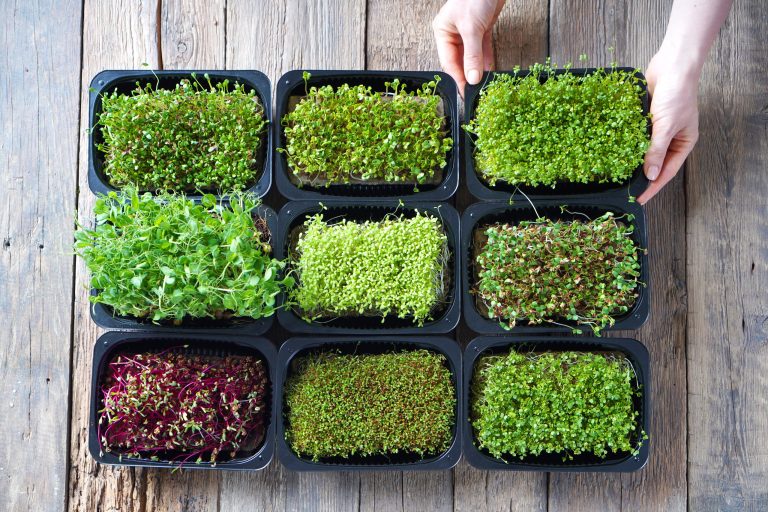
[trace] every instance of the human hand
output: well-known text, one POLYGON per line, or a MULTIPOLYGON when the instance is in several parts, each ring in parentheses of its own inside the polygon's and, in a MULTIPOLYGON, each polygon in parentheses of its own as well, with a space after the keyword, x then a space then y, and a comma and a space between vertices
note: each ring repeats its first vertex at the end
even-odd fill
POLYGON ((466 83, 479 84, 484 70, 490 70, 494 62, 492 39, 493 27, 506 0, 448 0, 439 11, 432 24, 441 66, 457 83, 462 97, 466 83))
POLYGON ((678 172, 698 139, 698 108, 697 101, 700 67, 693 65, 686 71, 686 65, 660 51, 652 59, 647 68, 646 75, 651 101, 650 111, 653 125, 651 143, 645 157, 644 172, 650 182, 647 188, 638 198, 638 202, 644 205, 666 185, 678 172))

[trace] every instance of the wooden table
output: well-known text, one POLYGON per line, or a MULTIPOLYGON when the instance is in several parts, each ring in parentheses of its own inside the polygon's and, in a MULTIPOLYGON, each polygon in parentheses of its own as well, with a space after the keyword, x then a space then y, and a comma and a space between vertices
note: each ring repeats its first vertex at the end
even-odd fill
MULTIPOLYGON (((4 314, 0 358, 0 504, 5 510, 269 510, 273 509, 376 510, 768 510, 768 140, 768 20, 762 0, 737 0, 705 67, 701 87, 701 138, 684 176, 675 180, 647 207, 653 298, 651 320, 635 335, 651 350, 653 369, 652 453, 646 469, 633 474, 567 474, 484 472, 460 463, 453 472, 293 474, 276 462, 260 473, 146 471, 97 466, 87 453, 87 410, 92 349, 99 332, 88 316, 87 271, 71 254, 75 208, 88 218, 94 199, 87 186, 87 90, 91 77, 104 68, 139 68, 144 62, 157 69, 260 69, 275 82, 286 69, 305 68, 438 69, 430 23, 442 0, 306 0, 302 1, 188 0, 125 1, 110 0, 7 2, 1 4, 3 61, 0 75, 2 195, 0 206, 0 302, 4 314)), ((541 61, 548 55, 561 64, 588 53, 591 63, 645 66, 662 39, 671 2, 624 0, 509 0, 496 27, 496 64, 499 69, 541 61)), ((458 335, 465 342, 471 335, 462 328, 458 335)))

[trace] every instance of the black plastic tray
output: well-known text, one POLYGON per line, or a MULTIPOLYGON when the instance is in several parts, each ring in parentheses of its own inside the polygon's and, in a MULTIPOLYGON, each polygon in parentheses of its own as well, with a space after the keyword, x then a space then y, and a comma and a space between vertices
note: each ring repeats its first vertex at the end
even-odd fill
MULTIPOLYGON (((90 307, 91 317, 96 324, 106 329, 137 330, 153 333, 163 333, 186 330, 191 330, 198 334, 207 333, 240 333, 252 335, 261 335, 268 331, 273 324, 275 315, 260 319, 242 318, 238 317, 219 320, 207 318, 195 319, 184 319, 179 326, 166 323, 157 325, 150 320, 142 320, 135 317, 121 316, 115 316, 112 308, 104 304, 92 303, 90 307)), ((278 216, 271 208, 262 204, 256 210, 259 217, 266 219, 271 236, 271 243, 273 250, 273 255, 276 251, 276 242, 278 235, 278 216)), ((282 294, 277 296, 277 305, 281 304, 282 294)), ((90 295, 96 295, 97 291, 92 289, 90 295)))
MULTIPOLYGON (((478 203, 470 206, 464 213, 461 221, 462 279, 464 318, 468 326, 474 331, 481 334, 558 333, 571 333, 571 328, 550 324, 528 325, 520 320, 512 330, 505 330, 497 321, 487 318, 478 311, 474 297, 471 292, 474 281, 474 261, 472 255, 474 248, 473 236, 477 226, 497 221, 514 223, 525 220, 536 220, 536 214, 532 206, 526 200, 512 205, 506 202, 478 203)), ((561 213, 560 206, 564 205, 570 212, 586 214, 593 218, 611 210, 619 214, 628 213, 634 215, 632 240, 642 249, 647 248, 647 238, 644 211, 638 203, 590 199, 573 198, 569 200, 554 200, 538 201, 534 203, 539 214, 548 218, 567 220, 582 218, 581 216, 561 213)), ((644 252, 639 252, 640 274, 639 280, 646 286, 639 286, 638 297, 633 307, 625 314, 616 318, 615 325, 604 330, 621 330, 636 329, 643 325, 649 316, 650 288, 648 257, 644 252)), ((578 325, 573 321, 558 322, 581 329, 587 334, 592 330, 586 325, 578 325)))
POLYGON ((574 351, 595 352, 615 351, 623 353, 631 363, 637 376, 637 384, 642 390, 641 396, 635 398, 635 410, 639 412, 637 440, 643 432, 650 434, 650 416, 651 406, 649 385, 651 381, 649 355, 645 347, 637 340, 626 338, 523 337, 483 336, 472 340, 465 349, 463 363, 464 368, 463 393, 465 415, 463 429, 463 452, 466 459, 472 466, 485 470, 537 471, 558 472, 626 472, 637 471, 646 465, 649 455, 649 440, 644 440, 636 456, 629 453, 611 454, 604 460, 592 454, 575 455, 571 461, 563 461, 563 454, 542 454, 538 456, 529 456, 522 459, 510 457, 508 461, 494 457, 485 450, 481 450, 476 446, 474 432, 470 418, 470 389, 477 357, 494 353, 508 353, 511 348, 526 351, 574 351))
POLYGON ((208 462, 198 464, 193 462, 184 464, 184 469, 257 470, 264 468, 272 459, 274 452, 274 437, 277 414, 276 397, 278 393, 276 384, 277 366, 277 352, 273 344, 267 339, 249 336, 206 335, 200 336, 177 333, 158 334, 143 332, 114 332, 103 334, 96 342, 93 355, 88 447, 93 459, 102 464, 139 467, 148 467, 174 469, 179 464, 138 458, 120 457, 113 453, 100 453, 100 442, 97 434, 98 412, 102 406, 99 391, 101 381, 107 365, 114 355, 123 352, 151 351, 186 344, 196 353, 216 355, 225 354, 251 354, 260 357, 267 367, 271 395, 266 402, 270 408, 267 414, 268 425, 261 445, 252 453, 239 458, 217 462, 215 466, 208 462))
MULTIPOLYGON (((237 82, 243 84, 247 90, 254 90, 263 106, 265 118, 269 123, 262 135, 260 147, 257 157, 257 165, 261 170, 256 181, 246 190, 260 197, 265 196, 271 187, 272 177, 271 149, 272 145, 272 109, 271 88, 269 78, 259 71, 219 70, 176 70, 170 71, 132 70, 128 71, 116 70, 106 70, 99 73, 92 79, 89 97, 89 126, 93 128, 89 136, 88 155, 89 159, 88 176, 89 187, 94 194, 101 194, 121 190, 111 185, 103 172, 104 162, 103 152, 99 151, 95 145, 103 142, 101 131, 96 125, 98 117, 102 110, 102 95, 110 93, 116 89, 119 93, 128 94, 136 88, 136 84, 159 83, 161 88, 172 88, 183 79, 189 79, 194 72, 200 81, 207 72, 213 84, 229 79, 231 83, 237 82)), ((189 192, 190 197, 201 197, 189 192)))
MULTIPOLYGON (((576 195, 592 195, 626 200, 629 195, 636 197, 642 193, 649 183, 644 173, 642 164, 635 169, 629 181, 622 184, 613 183, 593 184, 562 183, 553 188, 546 186, 533 187, 529 186, 516 186, 500 182, 492 187, 479 177, 475 168, 475 153, 474 135, 465 133, 464 142, 465 177, 467 186, 473 196, 481 200, 509 200, 511 195, 515 201, 524 199, 523 193, 532 199, 563 198, 570 198, 576 195)), ((479 84, 465 86, 465 124, 474 118, 481 90, 497 74, 515 74, 510 71, 498 71, 494 72, 486 72, 479 84)), ((647 116, 649 109, 649 102, 646 85, 642 85, 643 89, 642 98, 643 114, 647 116)), ((597 68, 579 68, 569 70, 573 75, 582 76, 594 73, 597 68)), ((636 68, 626 67, 617 67, 614 71, 634 72, 636 68)), ((531 73, 527 70, 521 70, 516 76, 524 77, 531 73)), ((556 69, 554 75, 565 73, 565 69, 556 69)), ((649 136, 651 132, 651 123, 649 119, 647 123, 649 136)), ((635 76, 644 79, 643 74, 636 71, 635 76)), ((606 72, 611 72, 611 68, 606 68, 606 72)), ((542 75, 542 80, 546 80, 546 75, 542 75)))
POLYGON ((455 340, 446 337, 432 336, 387 337, 380 336, 360 338, 342 337, 298 337, 287 340, 280 348, 276 405, 281 411, 277 420, 276 442, 278 458, 287 469, 298 471, 335 471, 352 470, 356 471, 397 470, 447 470, 456 465, 461 455, 461 430, 463 426, 463 410, 461 349, 455 340), (394 454, 388 457, 380 456, 336 458, 314 462, 310 459, 299 457, 288 445, 285 439, 286 426, 283 411, 285 406, 283 392, 292 360, 297 356, 317 351, 338 350, 343 353, 370 354, 382 353, 406 349, 425 349, 443 354, 447 360, 456 392, 456 420, 453 440, 449 449, 437 456, 421 459, 417 454, 394 454))
POLYGON ((416 210, 433 213, 441 218, 448 239, 448 243, 453 259, 449 264, 453 272, 448 306, 432 322, 425 322, 421 328, 408 319, 400 319, 393 315, 386 317, 383 323, 380 317, 344 317, 322 322, 306 322, 291 307, 278 309, 278 322, 291 333, 356 335, 411 334, 445 334, 455 329, 459 321, 461 310, 460 306, 461 300, 459 272, 461 257, 458 244, 459 236, 459 215, 453 207, 445 203, 386 200, 371 201, 361 204, 357 201, 332 201, 325 205, 316 201, 302 201, 290 202, 283 207, 279 214, 279 225, 280 231, 275 249, 277 259, 286 259, 288 255, 289 238, 292 231, 310 215, 323 212, 326 219, 342 217, 355 220, 380 220, 387 214, 395 212, 407 213, 416 210))
POLYGON ((292 70, 281 77, 276 86, 276 113, 274 125, 275 151, 273 157, 275 164, 275 179, 279 192, 290 200, 328 200, 354 198, 364 200, 374 198, 406 198, 423 201, 444 201, 452 197, 458 188, 460 164, 460 137, 461 133, 458 109, 458 96, 456 84, 450 76, 442 72, 388 71, 355 70, 339 71, 310 70, 309 86, 331 85, 335 87, 345 84, 370 86, 375 91, 385 91, 384 83, 397 78, 412 92, 438 75, 441 79, 435 92, 443 99, 448 130, 454 143, 447 159, 442 181, 436 185, 419 185, 419 192, 414 192, 414 184, 378 184, 374 185, 342 184, 325 187, 299 187, 290 181, 287 160, 283 153, 276 151, 276 147, 285 147, 285 137, 281 120, 288 113, 289 97, 304 94, 305 86, 303 75, 304 70, 292 70))

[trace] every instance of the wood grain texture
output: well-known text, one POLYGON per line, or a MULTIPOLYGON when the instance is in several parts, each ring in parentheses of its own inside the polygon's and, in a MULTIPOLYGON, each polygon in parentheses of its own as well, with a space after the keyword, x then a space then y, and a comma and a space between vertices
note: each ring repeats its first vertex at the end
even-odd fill
POLYGON ((768 509, 768 414, 768 266, 768 88, 765 77, 768 72, 768 56, 765 51, 765 35, 768 30, 763 1, 735 2, 703 73, 700 91, 700 141, 691 158, 685 185, 688 198, 687 218, 689 317, 688 327, 689 471, 689 502, 691 510, 755 511, 768 509))
POLYGON ((227 66, 231 69, 257 69, 268 75, 274 87, 278 78, 286 71, 299 68, 330 69, 361 69, 365 64, 365 22, 366 0, 227 0, 227 66))
MULTIPOLYGON (((145 470, 98 466, 87 453, 87 433, 92 351, 99 331, 89 319, 87 294, 88 272, 80 260, 76 266, 75 315, 74 326, 70 498, 70 510, 161 510, 206 511, 218 510, 219 474, 212 472, 145 470)), ((85 1, 82 81, 85 85, 102 69, 139 69, 145 62, 157 70, 163 61, 163 48, 168 52, 167 67, 222 67, 224 59, 224 24, 212 25, 211 20, 223 14, 215 10, 216 5, 202 2, 195 7, 170 0, 162 4, 157 2, 107 1, 85 1), (177 37, 188 45, 184 52, 179 52, 177 37)), ((84 130, 88 127, 87 86, 83 86, 80 120, 80 147, 79 198, 78 203, 81 219, 89 222, 94 199, 87 186, 87 137, 84 130)))
MULTIPOLYGON (((646 208, 649 242, 651 313, 649 321, 638 333, 614 333, 636 337, 645 344, 651 355, 652 410, 650 435, 651 451, 649 464, 640 472, 624 475, 574 475, 552 474, 549 487, 550 510, 685 510, 686 504, 686 366, 685 358, 686 290, 685 260, 686 248, 683 237, 685 230, 685 194, 679 178, 665 188, 646 208)), ((558 63, 577 62, 580 54, 588 54, 587 66, 607 66, 614 60, 620 65, 644 67, 661 43, 670 6, 667 2, 637 2, 613 0, 592 0, 578 4, 553 0, 550 7, 550 49, 553 60, 558 63)))
POLYGON ((71 324, 73 259, 71 254, 77 161, 77 136, 72 124, 78 113, 81 33, 79 27, 82 11, 79 2, 3 2, 0 7, 2 49, 0 83, 0 228, 3 237, 0 247, 0 304, 5 320, 0 351, 0 459, 0 494, 4 511, 60 511, 66 508, 67 430, 71 324))
POLYGON ((208 0, 204 2, 193 2, 181 0, 163 0, 161 4, 161 20, 160 18, 162 61, 163 67, 169 69, 225 69, 225 0, 208 0))

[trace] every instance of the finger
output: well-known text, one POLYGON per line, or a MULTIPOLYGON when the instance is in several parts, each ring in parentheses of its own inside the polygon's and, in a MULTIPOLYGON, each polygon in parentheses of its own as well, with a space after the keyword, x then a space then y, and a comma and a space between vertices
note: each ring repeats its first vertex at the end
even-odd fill
POLYGON ((674 135, 673 130, 667 125, 659 122, 654 124, 650 146, 645 156, 644 165, 644 172, 647 178, 651 181, 656 180, 659 176, 671 141, 674 135))
POLYGON ((463 46, 458 35, 454 36, 441 33, 440 34, 436 28, 435 32, 438 57, 442 69, 452 77, 456 82, 460 93, 463 99, 463 93, 466 82, 465 77, 462 58, 463 50, 463 46))
POLYGON ((678 174, 693 147, 693 144, 673 140, 670 146, 670 150, 664 161, 661 171, 656 180, 650 182, 647 188, 637 199, 640 204, 644 205, 653 197, 678 174))
POLYGON ((495 61, 493 47, 493 29, 489 29, 485 34, 483 38, 483 48, 484 70, 487 71, 494 69, 495 65, 495 61))
POLYGON ((475 27, 469 27, 467 28, 460 28, 460 34, 462 38, 464 49, 463 62, 466 79, 469 84, 476 84, 480 82, 484 66, 483 49, 483 32, 478 31, 475 27))

